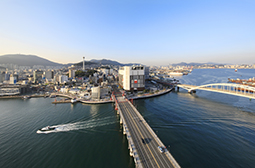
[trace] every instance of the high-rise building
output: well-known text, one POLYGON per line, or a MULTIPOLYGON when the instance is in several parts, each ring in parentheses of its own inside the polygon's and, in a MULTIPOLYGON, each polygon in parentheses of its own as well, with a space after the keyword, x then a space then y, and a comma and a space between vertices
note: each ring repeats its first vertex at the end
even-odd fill
POLYGON ((9 72, 6 71, 5 74, 5 79, 7 82, 10 78, 10 76, 9 72))
POLYGON ((140 66, 142 65, 138 66, 128 66, 120 67, 119 72, 119 84, 124 90, 131 91, 140 91, 145 89, 145 70, 144 66, 140 66))
POLYGON ((14 77, 16 78, 16 82, 20 81, 18 80, 19 76, 18 73, 14 73, 13 76, 14 77))
POLYGON ((73 64, 70 68, 69 66, 69 78, 75 78, 75 71, 76 71, 74 66, 73 64))
POLYGON ((10 76, 10 82, 8 83, 12 84, 16 84, 17 80, 17 77, 15 75, 14 77, 12 73, 10 76))
POLYGON ((85 71, 85 57, 83 57, 83 71, 85 71))
POLYGON ((149 69, 150 69, 147 65, 145 68, 145 79, 149 79, 149 69))
POLYGON ((35 70, 33 73, 34 82, 38 82, 42 80, 43 71, 39 70, 35 70))
POLYGON ((64 75, 60 75, 59 78, 59 83, 63 84, 64 83, 68 81, 68 76, 64 75))
POLYGON ((4 83, 3 82, 5 79, 5 74, 6 73, 2 72, 0 74, 0 83, 4 83))
POLYGON ((53 79, 54 77, 54 71, 52 70, 48 70, 44 72, 45 79, 53 79))

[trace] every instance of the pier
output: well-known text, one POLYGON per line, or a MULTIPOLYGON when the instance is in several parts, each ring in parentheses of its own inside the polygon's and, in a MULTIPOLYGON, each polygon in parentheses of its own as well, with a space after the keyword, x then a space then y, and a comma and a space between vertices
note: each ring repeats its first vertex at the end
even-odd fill
POLYGON ((63 99, 61 100, 56 101, 56 100, 51 103, 53 104, 60 104, 67 103, 71 103, 71 100, 70 99, 68 100, 63 99))
POLYGON ((124 94, 119 91, 115 86, 113 95, 115 103, 115 110, 117 110, 117 114, 119 114, 120 118, 120 122, 123 126, 123 134, 127 134, 128 145, 130 152, 130 156, 134 157, 136 167, 141 168, 160 168, 158 167, 167 168, 178 168, 180 167, 173 157, 167 149, 148 124, 137 110, 125 96, 124 98, 124 94), (158 148, 161 147, 162 151, 158 148))

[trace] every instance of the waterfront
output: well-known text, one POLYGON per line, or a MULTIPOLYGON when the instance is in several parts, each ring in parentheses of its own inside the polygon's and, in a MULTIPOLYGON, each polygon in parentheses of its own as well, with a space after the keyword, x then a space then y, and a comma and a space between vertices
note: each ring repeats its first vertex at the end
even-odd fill
MULTIPOLYGON (((17 99, 9 100, 1 100, 0 127, 0 154, 1 158, 0 167, 119 167, 134 167, 133 158, 129 156, 126 139, 122 134, 119 124, 119 120, 111 104, 98 105, 70 104, 64 104, 54 105, 50 103, 55 99, 45 98, 33 98, 28 100, 21 100, 17 99), (62 131, 56 133, 42 134, 36 134, 36 130, 48 125, 58 125, 62 127, 62 131)), ((168 94, 153 98, 138 100, 134 101, 138 109, 164 144, 165 144, 181 167, 253 167, 255 155, 255 102, 245 98, 222 94, 202 91, 197 91, 197 95, 191 95, 184 90, 180 90, 180 92, 172 92, 168 94)), ((190 74, 186 76, 180 77, 181 83, 198 85, 203 84, 223 82, 227 82, 228 78, 249 78, 255 76, 255 70, 240 70, 236 73, 230 69, 201 70, 195 70, 190 74)))
MULTIPOLYGON (((250 167, 254 167, 255 161, 255 101, 240 97, 211 92, 201 91, 198 90, 196 94, 191 95, 185 90, 180 89, 180 92, 175 92, 156 98, 136 101, 138 109, 158 135, 165 145, 172 145, 168 148, 181 167, 205 167, 209 168, 220 167, 242 167, 246 168, 250 167)), ((219 69, 211 70, 201 70, 195 69, 192 73, 187 76, 180 77, 180 83, 199 85, 213 83, 228 82, 228 77, 235 78, 247 78, 255 76, 255 70, 240 70, 236 73, 232 70, 219 69)))
POLYGON ((0 144, 0 167, 61 167, 131 167, 134 165, 133 160, 128 154, 127 143, 120 130, 118 117, 116 115, 111 104, 101 105, 86 105, 79 103, 73 105, 69 104, 54 105, 50 103, 55 99, 45 98, 34 98, 26 100, 15 99, 11 100, 1 100, 0 129, 0 135, 1 139, 0 144), (56 133, 42 134, 37 134, 36 131, 40 128, 48 125, 59 125, 62 130, 56 133))

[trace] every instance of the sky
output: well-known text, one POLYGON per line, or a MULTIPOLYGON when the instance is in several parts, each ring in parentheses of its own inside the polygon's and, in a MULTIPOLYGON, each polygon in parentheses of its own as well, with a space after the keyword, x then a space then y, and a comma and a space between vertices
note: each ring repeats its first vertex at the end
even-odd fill
POLYGON ((242 64, 251 64, 255 63, 255 0, 137 0, 30 0, 0 0, 0 55, 9 54, 30 54, 35 55, 60 63, 73 63, 82 61, 83 56, 86 60, 97 59, 109 59, 118 61, 122 63, 141 63, 147 65, 168 65, 174 63, 185 62, 189 63, 192 62, 205 63, 210 62, 219 63, 242 64))

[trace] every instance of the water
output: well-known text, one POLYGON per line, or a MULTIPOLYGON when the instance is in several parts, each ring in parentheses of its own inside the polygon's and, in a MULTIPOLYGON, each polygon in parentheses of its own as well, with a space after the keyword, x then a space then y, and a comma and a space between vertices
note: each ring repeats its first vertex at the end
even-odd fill
POLYGON ((120 129, 119 120, 114 111, 112 105, 85 105, 78 103, 74 105, 68 104, 62 104, 54 105, 50 103, 55 99, 45 98, 34 98, 27 100, 1 100, 0 103, 1 108, 0 119, 0 168, 11 167, 96 167, 134 167, 133 159, 128 155, 127 142, 120 129), (57 130, 47 134, 36 134, 37 129, 47 126, 59 126, 57 130))
MULTIPOLYGON (((119 123, 119 119, 114 110, 111 104, 97 105, 85 105, 78 103, 74 105, 68 104, 60 104, 54 105, 50 103, 55 99, 45 98, 33 98, 28 100, 21 100, 17 99, 9 100, 0 100, 0 167, 91 167, 109 167, 113 168, 126 167, 134 167, 133 158, 129 156, 129 152, 127 148, 127 141, 121 130, 119 123), (37 129, 47 126, 58 126, 58 130, 45 134, 36 134, 37 129)), ((202 91, 197 91, 196 95, 191 95, 184 90, 180 89, 180 92, 174 92, 161 96, 153 98, 134 101, 138 109, 150 125, 170 151, 181 167, 213 167, 243 167, 245 168, 254 167, 255 163, 255 100, 217 93, 202 91)), ((249 78, 255 76, 255 70, 239 70, 235 74, 234 70, 214 69, 216 70, 194 70, 191 74, 179 78, 182 83, 196 85, 223 82, 227 82, 228 78, 249 78)))
MULTIPOLYGON (((138 109, 149 123, 150 125, 170 151, 181 167, 211 168, 220 167, 228 168, 241 167, 245 168, 254 167, 255 163, 255 100, 250 100, 246 98, 239 97, 217 93, 203 91, 199 91, 195 94, 190 94, 185 90, 180 89, 180 92, 174 92, 155 98, 135 101, 138 109)), ((216 70, 195 70, 187 76, 180 77, 181 83, 198 85, 214 83, 227 82, 229 78, 249 78, 255 76, 255 70, 240 70, 236 73, 232 70, 214 69, 216 70)))

